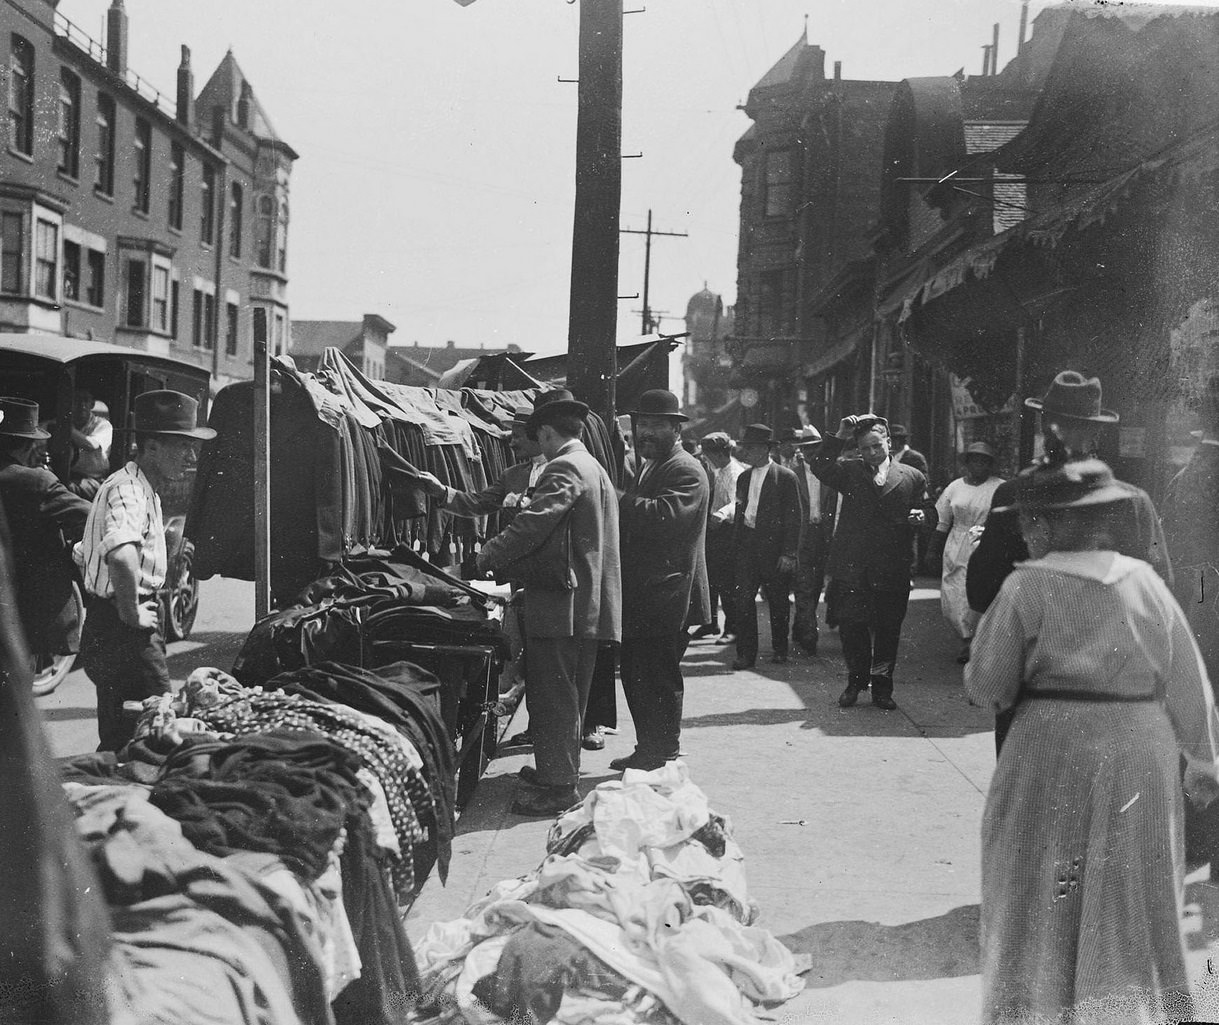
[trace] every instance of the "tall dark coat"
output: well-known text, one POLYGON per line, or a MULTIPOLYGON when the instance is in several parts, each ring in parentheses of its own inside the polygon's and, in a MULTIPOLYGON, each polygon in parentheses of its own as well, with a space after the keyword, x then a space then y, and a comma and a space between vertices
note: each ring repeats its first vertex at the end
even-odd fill
POLYGON ((641 482, 634 481, 620 500, 620 523, 624 637, 664 636, 681 630, 687 623, 707 623, 711 617, 705 553, 705 540, 709 498, 708 476, 702 464, 679 445, 668 458, 648 467, 641 482))
POLYGON ((862 461, 836 462, 843 447, 842 439, 830 436, 809 461, 814 473, 822 483, 839 491, 844 498, 829 556, 828 574, 844 586, 857 589, 908 590, 910 586, 910 569, 913 529, 907 519, 911 510, 921 508, 926 491, 926 477, 919 471, 898 461, 891 461, 885 484, 878 488, 874 482, 874 470, 862 461))
MULTIPOLYGON (((801 511, 796 476, 791 470, 771 461, 761 489, 752 541, 752 555, 763 578, 775 574, 780 557, 785 556, 796 559, 800 534, 801 511)), ((746 467, 737 480, 734 540, 738 555, 744 546, 745 518, 753 467, 746 467)))
POLYGON ((28 643, 33 650, 54 653, 61 650, 63 638, 59 636, 61 618, 72 597, 73 568, 68 546, 82 537, 90 506, 88 502, 71 492, 48 470, 10 462, 0 467, 0 495, 10 531, 15 565, 19 614, 28 643))

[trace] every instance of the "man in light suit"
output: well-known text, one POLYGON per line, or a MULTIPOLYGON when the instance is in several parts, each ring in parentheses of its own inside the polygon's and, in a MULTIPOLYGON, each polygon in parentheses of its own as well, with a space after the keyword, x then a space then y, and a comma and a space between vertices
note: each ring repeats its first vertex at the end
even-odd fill
POLYGON ((527 686, 531 704, 530 730, 534 740, 535 766, 524 766, 520 777, 539 789, 536 795, 516 801, 510 810, 519 815, 550 817, 577 803, 583 718, 600 640, 621 640, 621 589, 617 493, 607 473, 578 439, 589 408, 563 388, 538 396, 527 424, 548 460, 534 490, 531 504, 517 514, 511 525, 487 543, 477 556, 477 569, 526 582, 529 606, 526 620, 527 686))
POLYGON ((817 655, 819 630, 817 620, 817 608, 825 582, 826 567, 839 493, 820 482, 813 472, 809 460, 812 454, 822 443, 822 437, 815 427, 808 425, 800 431, 796 440, 796 453, 793 470, 796 474, 801 514, 800 536, 795 581, 795 608, 792 629, 792 640, 806 655, 817 655))
POLYGON ((910 555, 913 528, 924 521, 921 506, 927 487, 923 473, 891 458, 887 420, 874 414, 843 417, 837 435, 827 438, 811 458, 812 470, 822 483, 841 492, 843 500, 829 556, 829 571, 840 591, 839 628, 848 674, 847 686, 839 699, 840 707, 854 706, 860 692, 871 686, 873 706, 887 710, 897 709, 892 696, 893 678, 901 632, 910 594, 910 555), (840 464, 837 458, 848 439, 855 439, 862 460, 840 464))
POLYGON ((800 527, 800 507, 795 473, 770 460, 775 444, 772 428, 764 424, 751 424, 746 427, 738 444, 748 469, 740 474, 737 483, 734 530, 737 640, 737 657, 732 666, 735 671, 754 667, 758 653, 758 633, 755 600, 760 586, 769 607, 773 649, 772 663, 787 663, 791 581, 795 571, 800 527))
POLYGON ((630 755, 610 761, 611 769, 655 769, 678 756, 684 688, 680 664, 688 640, 686 624, 707 622, 711 618, 705 559, 705 535, 709 489, 706 470, 681 444, 680 425, 689 418, 680 413, 678 397, 665 389, 645 391, 631 415, 639 457, 647 461, 619 501, 624 629, 620 660, 623 688, 636 730, 636 748, 630 755))

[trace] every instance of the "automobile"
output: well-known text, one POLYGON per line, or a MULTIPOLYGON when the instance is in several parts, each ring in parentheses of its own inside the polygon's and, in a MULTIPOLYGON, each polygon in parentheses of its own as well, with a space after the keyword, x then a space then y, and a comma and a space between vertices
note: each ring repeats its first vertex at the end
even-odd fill
MULTIPOLYGON (((129 426, 135 397, 145 391, 168 388, 186 393, 199 400, 201 422, 206 422, 211 375, 206 369, 169 357, 98 341, 44 334, 0 332, 0 393, 38 401, 44 423, 53 434, 46 447, 46 464, 65 485, 73 486, 71 468, 76 453, 71 440, 70 417, 76 388, 87 388, 95 398, 95 413, 100 405, 106 409, 116 431, 110 455, 110 471, 120 468, 129 456, 133 443, 131 433, 119 429, 129 426)), ((193 571, 194 546, 183 531, 194 480, 194 470, 160 495, 165 522, 169 562, 166 582, 159 596, 162 633, 167 641, 187 639, 192 631, 198 608, 198 582, 193 571)), ((75 614, 61 617, 68 625, 63 652, 34 652, 34 694, 39 695, 53 691, 73 667, 84 617, 83 591, 78 581, 74 589, 75 614)))

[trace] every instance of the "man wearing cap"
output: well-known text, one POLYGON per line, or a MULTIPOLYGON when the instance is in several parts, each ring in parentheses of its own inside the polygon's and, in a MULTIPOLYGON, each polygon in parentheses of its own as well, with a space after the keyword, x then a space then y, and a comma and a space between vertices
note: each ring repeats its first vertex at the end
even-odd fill
POLYGON ((686 624, 707 622, 710 612, 705 557, 705 536, 709 490, 705 468, 681 445, 681 424, 689 419, 680 412, 678 396, 662 388, 644 392, 631 414, 638 455, 644 463, 619 501, 623 615, 620 663, 623 688, 636 730, 636 748, 630 755, 610 761, 611 769, 655 769, 678 756, 684 691, 680 662, 687 643, 686 624))
POLYGON ((911 587, 909 558, 913 528, 924 520, 921 504, 926 491, 926 478, 919 470, 891 459, 887 420, 872 413, 842 418, 837 435, 827 439, 811 456, 813 471, 821 482, 841 492, 842 504, 830 552, 828 570, 839 588, 838 622, 849 679, 838 704, 845 708, 855 704, 861 692, 871 686, 873 705, 886 710, 895 710, 893 674, 911 587), (855 439, 862 459, 841 464, 837 458, 848 439, 855 439))
POLYGON ((198 402, 188 395, 170 390, 156 390, 137 395, 134 404, 135 457, 105 480, 94 499, 82 541, 76 547, 75 556, 83 574, 88 612, 81 639, 81 663, 97 689, 99 750, 119 751, 132 736, 134 719, 126 719, 122 705, 170 690, 164 640, 160 633, 157 593, 165 581, 168 561, 159 492, 170 483, 181 480, 196 462, 200 442, 216 437, 214 429, 197 426, 198 402))
POLYGON ((736 671, 754 667, 758 654, 756 595, 760 587, 769 608, 774 664, 787 663, 791 583, 795 571, 800 529, 800 507, 795 473, 770 460, 776 443, 770 426, 759 423, 745 427, 738 446, 749 469, 741 473, 737 482, 733 540, 736 552, 735 595, 737 629, 737 656, 731 667, 736 671))
POLYGON ((564 388, 539 395, 526 424, 548 461, 537 482, 530 504, 519 511, 509 526, 486 544, 477 555, 477 569, 507 578, 526 587, 529 602, 526 622, 527 678, 535 765, 522 767, 520 776, 540 792, 512 804, 514 814, 550 817, 577 803, 583 721, 600 642, 621 640, 621 588, 617 493, 606 471, 578 440, 589 408, 564 388))
POLYGON ((36 449, 50 434, 39 426, 39 404, 12 396, 0 399, 0 503, 8 523, 14 563, 18 614, 31 652, 44 655, 62 654, 69 624, 63 620, 72 603, 73 571, 69 546, 81 538, 89 511, 89 503, 66 488, 47 468, 35 465, 36 449))
MULTIPOLYGON (((1045 455, 1039 466, 1052 467, 1094 456, 1104 426, 1118 422, 1119 414, 1102 408, 1102 387, 1099 378, 1086 378, 1076 371, 1066 370, 1057 375, 1042 398, 1025 398, 1025 406, 1040 411, 1040 423, 1045 445, 1045 455)), ((980 541, 969 562, 965 581, 969 606, 979 613, 985 613, 1016 564, 1030 557, 1015 510, 1016 481, 1009 481, 997 487, 980 541)), ((1130 501, 1109 506, 1110 529, 1119 553, 1148 562, 1171 587, 1173 578, 1168 549, 1153 502, 1144 490, 1118 480, 1129 493, 1130 501)), ((996 753, 1001 749, 1014 713, 1009 710, 996 715, 996 753)))
POLYGON ((809 424, 799 431, 795 442, 796 452, 793 470, 796 474, 801 514, 800 534, 795 579, 795 607, 792 628, 792 640, 806 655, 817 655, 819 628, 817 620, 817 608, 825 582, 826 567, 838 498, 837 492, 821 483, 813 472, 809 460, 812 454, 822 443, 821 433, 809 424))
POLYGON ((701 450, 709 472, 710 500, 708 506, 705 555, 709 590, 709 605, 711 621, 705 632, 701 629, 692 634, 695 638, 715 633, 718 606, 723 605, 724 619, 721 644, 736 638, 736 612, 734 602, 734 562, 733 529, 737 480, 746 467, 733 456, 733 441, 725 432, 712 432, 702 439, 701 450))

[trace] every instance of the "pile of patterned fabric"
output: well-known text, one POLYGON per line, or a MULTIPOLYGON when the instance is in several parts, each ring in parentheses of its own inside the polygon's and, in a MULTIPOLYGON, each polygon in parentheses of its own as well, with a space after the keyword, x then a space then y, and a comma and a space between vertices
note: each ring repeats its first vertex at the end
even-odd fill
POLYGON ((627 770, 622 780, 601 784, 579 805, 557 819, 548 836, 546 859, 528 876, 499 883, 460 920, 434 924, 414 949, 423 985, 415 1020, 432 1024, 560 1021, 564 1025, 634 1025, 641 1022, 695 1025, 754 1025, 758 1007, 792 999, 804 986, 798 975, 809 967, 806 957, 797 958, 765 930, 751 924, 758 913, 747 893, 742 854, 725 819, 711 810, 680 759, 652 772, 627 770))

